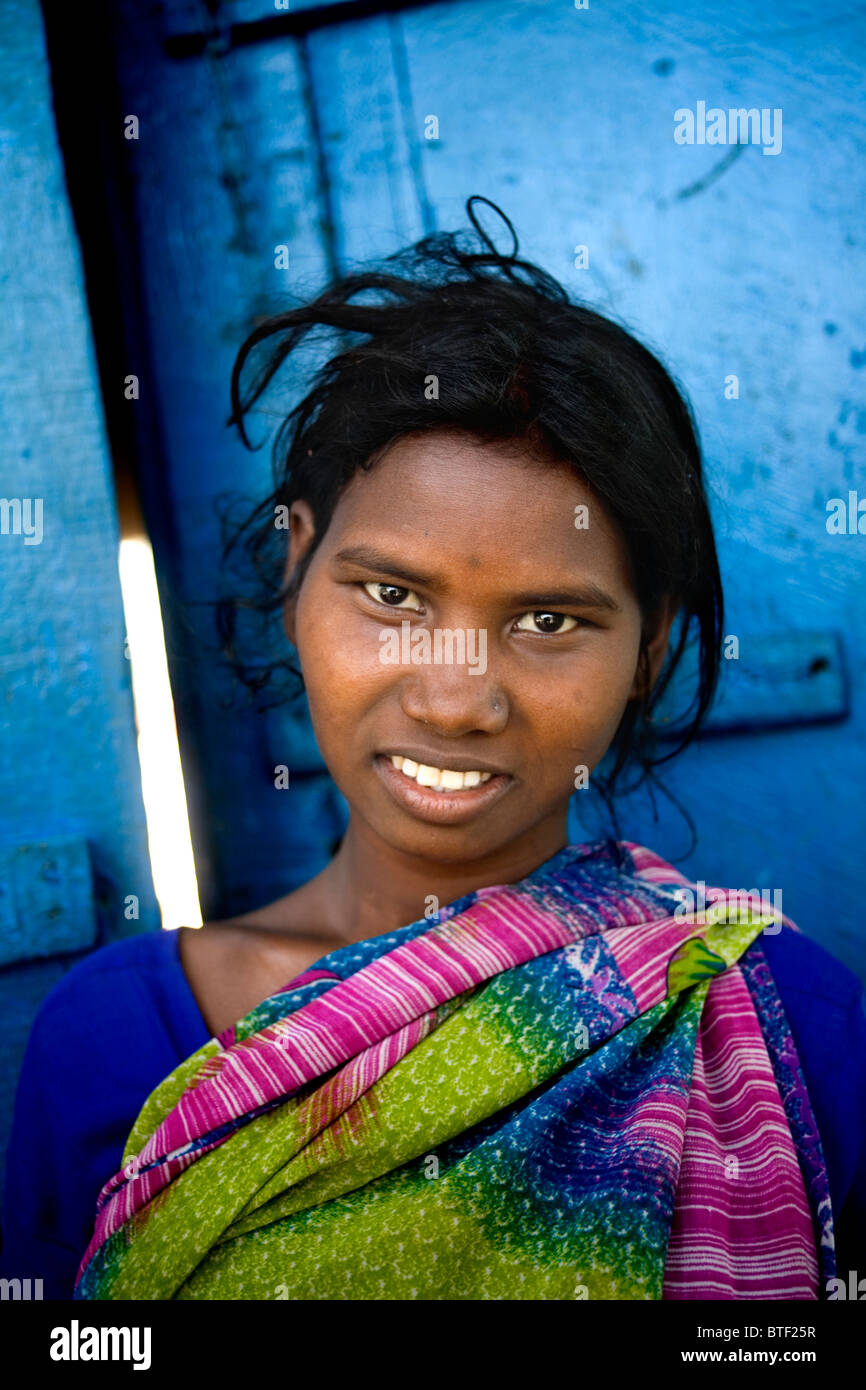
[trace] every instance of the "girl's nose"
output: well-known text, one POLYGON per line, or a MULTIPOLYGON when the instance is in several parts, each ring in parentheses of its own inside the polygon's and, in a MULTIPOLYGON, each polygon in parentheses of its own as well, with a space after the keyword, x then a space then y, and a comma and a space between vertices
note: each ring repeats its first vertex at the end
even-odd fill
POLYGON ((503 731, 509 719, 509 701, 499 683, 490 672, 471 674, 471 668, 429 665, 419 668, 406 675, 401 687, 401 707, 408 717, 428 725, 448 738, 474 732, 493 734, 503 731))

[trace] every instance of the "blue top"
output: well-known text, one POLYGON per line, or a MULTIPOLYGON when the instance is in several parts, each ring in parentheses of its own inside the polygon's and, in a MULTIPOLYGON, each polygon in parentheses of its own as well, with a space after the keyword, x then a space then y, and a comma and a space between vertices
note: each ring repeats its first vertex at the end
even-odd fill
MULTIPOLYGON (((144 1101, 161 1080, 211 1037, 180 962, 176 931, 145 934, 104 946, 76 964, 44 999, 30 1036, 20 1077, 6 1171, 2 1277, 42 1278, 44 1298, 71 1299, 78 1264, 91 1236, 97 1195, 107 1179, 119 1169, 125 1142, 144 1101)), ((791 1026, 824 1148, 836 1225, 838 1270, 866 1269, 866 1020, 863 987, 854 975, 823 948, 802 934, 786 930, 761 940, 791 1026)))

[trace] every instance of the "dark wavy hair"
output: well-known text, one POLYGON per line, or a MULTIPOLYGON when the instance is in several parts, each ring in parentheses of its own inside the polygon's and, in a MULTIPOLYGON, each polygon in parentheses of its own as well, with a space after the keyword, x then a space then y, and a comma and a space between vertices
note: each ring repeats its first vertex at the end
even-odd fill
POLYGON ((222 649, 241 679, 255 691, 274 690, 277 671, 288 671, 302 687, 302 678, 281 629, 272 658, 244 661, 239 654, 241 615, 271 623, 301 584, 315 547, 325 533, 341 491, 359 470, 367 470, 400 436, 452 429, 484 441, 524 440, 569 463, 605 505, 624 535, 644 624, 638 665, 645 681, 643 698, 629 702, 610 749, 612 769, 598 784, 609 806, 624 767, 638 768, 638 786, 655 766, 677 755, 696 735, 715 694, 721 656, 723 594, 697 434, 689 404, 659 360, 620 324, 577 302, 544 270, 520 258, 513 224, 496 205, 477 195, 465 205, 474 232, 436 233, 376 264, 336 280, 316 297, 260 322, 239 348, 232 373, 230 425, 236 425, 246 447, 253 448, 243 418, 312 329, 336 334, 336 353, 314 372, 311 389, 282 420, 273 445, 274 490, 229 534, 222 559, 229 566, 242 555, 252 575, 251 587, 216 604, 222 649), (660 755, 653 716, 693 636, 698 643, 697 688, 688 710, 664 734, 675 746, 660 755), (284 584, 287 532, 275 527, 275 509, 305 498, 315 515, 316 541, 284 584), (662 601, 672 595, 679 604, 680 625, 655 688, 646 690, 647 628, 662 601), (479 201, 491 207, 512 234, 512 251, 502 254, 475 215, 479 201), (246 391, 240 385, 248 359, 268 339, 270 349, 246 391), (438 400, 426 399, 425 381, 438 377, 438 400))

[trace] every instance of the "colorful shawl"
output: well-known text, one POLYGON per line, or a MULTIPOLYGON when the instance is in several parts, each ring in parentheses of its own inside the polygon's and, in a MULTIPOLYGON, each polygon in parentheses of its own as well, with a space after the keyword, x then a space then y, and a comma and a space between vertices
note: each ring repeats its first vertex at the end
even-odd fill
POLYGON ((147 1099, 125 1147, 123 1168, 100 1191, 93 1237, 82 1259, 74 1292, 77 1299, 817 1299, 836 1270, 826 1165, 794 1043, 760 943, 761 931, 797 930, 785 916, 739 896, 709 889, 710 910, 694 909, 687 879, 650 851, 631 842, 570 846, 516 885, 484 888, 401 930, 335 950, 188 1058, 147 1099))

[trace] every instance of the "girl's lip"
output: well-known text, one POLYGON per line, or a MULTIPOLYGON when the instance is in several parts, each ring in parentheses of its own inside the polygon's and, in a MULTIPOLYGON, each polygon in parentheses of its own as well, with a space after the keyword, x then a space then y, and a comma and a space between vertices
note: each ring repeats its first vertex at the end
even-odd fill
POLYGON ((420 819, 437 824, 458 824, 469 820, 501 797, 513 782, 514 778, 507 774, 497 774, 477 787, 450 792, 421 786, 394 767, 389 757, 381 754, 375 757, 374 766, 392 797, 400 806, 420 819))

